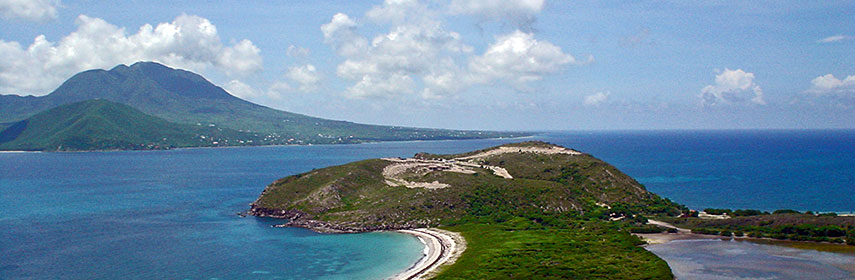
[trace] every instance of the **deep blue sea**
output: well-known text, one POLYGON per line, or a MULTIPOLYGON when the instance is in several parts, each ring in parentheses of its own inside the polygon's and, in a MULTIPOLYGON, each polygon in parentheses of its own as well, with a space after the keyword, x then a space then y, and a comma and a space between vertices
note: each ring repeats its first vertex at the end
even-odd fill
MULTIPOLYGON (((374 279, 390 276, 412 265, 422 255, 422 245, 412 236, 394 233, 327 235, 300 229, 271 228, 274 220, 235 215, 247 209, 268 183, 287 175, 368 158, 412 155, 417 152, 456 153, 522 140, 518 139, 427 141, 346 145, 293 146, 70 153, 0 153, 0 279, 374 279)), ((646 185, 649 190, 693 208, 718 207, 770 210, 785 208, 802 210, 852 212, 855 206, 855 131, 633 131, 625 132, 549 132, 529 138, 551 142, 583 151, 609 162, 646 185)))

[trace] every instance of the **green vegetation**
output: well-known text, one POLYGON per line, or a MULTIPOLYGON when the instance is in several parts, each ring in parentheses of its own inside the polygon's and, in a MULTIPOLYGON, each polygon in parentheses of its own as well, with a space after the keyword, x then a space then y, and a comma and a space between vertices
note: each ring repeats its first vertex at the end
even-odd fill
POLYGON ((705 213, 713 215, 721 215, 726 214, 730 216, 748 216, 767 215, 771 213, 753 209, 739 209, 735 210, 727 209, 707 208, 703 210, 705 213))
POLYGON ((599 221, 581 221, 562 227, 541 224, 521 219, 500 224, 469 224, 450 227, 446 229, 462 233, 468 244, 467 249, 458 261, 438 275, 435 279, 632 279, 673 279, 670 270, 665 262, 637 245, 644 243, 636 237, 621 231, 616 224, 599 221))
POLYGON ((855 217, 846 217, 834 215, 823 215, 804 214, 791 210, 779 210, 772 214, 748 215, 738 216, 728 219, 708 219, 663 217, 662 219, 682 227, 690 228, 694 233, 730 236, 731 231, 744 234, 750 237, 761 238, 770 238, 784 240, 807 241, 855 244, 855 217))
MULTIPOLYGON (((130 66, 120 65, 110 70, 90 70, 76 74, 50 94, 42 97, 7 95, 0 95, 0 127, 6 127, 52 108, 85 100, 102 99, 131 106, 147 114, 177 123, 204 126, 213 125, 219 128, 259 134, 264 142, 274 144, 353 143, 373 141, 492 138, 497 137, 519 137, 527 134, 496 132, 428 129, 358 124, 352 122, 328 120, 277 110, 251 103, 233 96, 196 74, 187 71, 172 69, 154 62, 139 62, 130 66)), ((231 142, 227 145, 243 145, 238 142, 231 142)))
MULTIPOLYGON (((253 215, 287 218, 289 225, 309 227, 320 230, 359 231, 398 229, 425 227, 443 227, 462 233, 467 240, 467 250, 458 262, 439 275, 438 279, 493 279, 497 278, 538 279, 597 278, 672 279, 667 263, 637 245, 643 243, 629 232, 655 230, 641 224, 646 223, 645 215, 668 215, 681 213, 685 208, 646 191, 642 185, 610 165, 587 154, 579 155, 511 152, 482 157, 472 161, 481 166, 498 166, 506 169, 513 179, 499 177, 486 168, 473 168, 474 174, 439 171, 407 171, 405 179, 414 182, 435 182, 449 184, 446 188, 430 189, 388 185, 382 171, 394 162, 379 159, 367 160, 317 170, 280 179, 267 187, 251 209, 253 215)), ((418 158, 448 160, 487 151, 495 148, 459 155, 417 154, 418 158)), ((526 142, 503 146, 524 147, 555 147, 544 142, 526 142)))
POLYGON ((214 127, 176 124, 148 115, 128 106, 103 100, 91 100, 61 106, 36 115, 23 121, 19 122, 0 132, 0 149, 11 150, 41 150, 58 151, 129 149, 165 149, 178 147, 209 146, 225 145, 231 142, 257 143, 262 145, 258 136, 248 133, 214 127))

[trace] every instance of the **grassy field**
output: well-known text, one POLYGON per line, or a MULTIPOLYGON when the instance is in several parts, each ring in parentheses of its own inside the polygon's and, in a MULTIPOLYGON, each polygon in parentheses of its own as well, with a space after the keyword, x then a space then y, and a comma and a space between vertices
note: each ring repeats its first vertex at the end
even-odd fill
POLYGON ((450 227, 446 229, 462 233, 467 242, 467 249, 458 261, 438 275, 435 279, 674 279, 667 263, 639 246, 642 242, 638 238, 620 230, 618 226, 600 221, 578 221, 567 227, 544 226, 518 219, 514 221, 500 224, 469 224, 450 227))

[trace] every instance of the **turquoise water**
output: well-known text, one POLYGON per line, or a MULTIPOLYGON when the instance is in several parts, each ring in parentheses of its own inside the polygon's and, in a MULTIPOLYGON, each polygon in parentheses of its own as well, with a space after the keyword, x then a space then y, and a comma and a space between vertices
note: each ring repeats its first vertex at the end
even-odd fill
MULTIPOLYGON (((521 140, 484 140, 412 142, 322 146, 300 146, 73 153, 0 153, 0 279, 368 279, 388 277, 412 265, 422 254, 422 246, 414 237, 393 233, 325 235, 302 229, 270 228, 277 221, 236 215, 257 197, 266 184, 286 175, 367 158, 409 156, 417 152, 458 153, 521 140)), ((686 131, 682 132, 596 132, 546 133, 531 138, 575 148, 606 160, 647 185, 648 189, 694 208, 717 207, 770 209, 791 208, 803 210, 849 212, 855 208, 855 131, 735 131, 713 132, 686 131)))

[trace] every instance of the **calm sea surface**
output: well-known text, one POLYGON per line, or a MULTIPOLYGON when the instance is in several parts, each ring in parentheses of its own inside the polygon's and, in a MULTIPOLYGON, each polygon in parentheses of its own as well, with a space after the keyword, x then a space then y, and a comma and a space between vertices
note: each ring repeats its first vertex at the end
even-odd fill
MULTIPOLYGON (((304 146, 72 153, 0 153, 0 279, 368 279, 388 277, 410 266, 421 256, 422 246, 414 237, 393 233, 323 235, 300 229, 270 228, 277 221, 251 217, 242 218, 234 214, 247 209, 267 183, 287 175, 368 158, 412 155, 417 152, 458 153, 521 140, 486 140, 411 142, 322 146, 304 146)), ((646 185, 652 191, 693 208, 714 207, 772 209, 787 208, 802 210, 852 212, 855 204, 855 131, 673 131, 669 132, 588 132, 546 133, 531 138, 579 149, 609 162, 646 185)))

